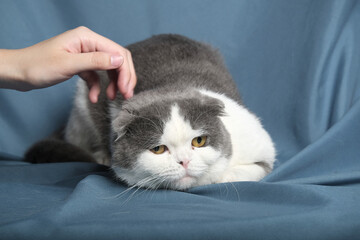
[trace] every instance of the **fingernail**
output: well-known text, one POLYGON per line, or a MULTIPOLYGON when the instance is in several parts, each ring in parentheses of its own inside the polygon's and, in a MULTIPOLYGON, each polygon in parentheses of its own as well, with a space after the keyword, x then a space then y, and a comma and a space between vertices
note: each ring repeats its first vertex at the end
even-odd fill
POLYGON ((120 66, 123 62, 124 59, 123 56, 119 55, 113 55, 115 56, 111 56, 111 65, 115 67, 116 67, 120 66))

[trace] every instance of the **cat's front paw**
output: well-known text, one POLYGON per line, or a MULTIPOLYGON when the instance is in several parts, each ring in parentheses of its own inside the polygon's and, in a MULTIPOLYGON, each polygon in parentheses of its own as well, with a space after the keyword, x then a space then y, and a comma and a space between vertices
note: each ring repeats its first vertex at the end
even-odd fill
POLYGON ((258 181, 265 177, 266 173, 265 169, 257 164, 247 164, 245 165, 239 165, 230 167, 225 171, 221 180, 222 183, 229 182, 250 181, 258 181))
POLYGON ((247 176, 235 174, 236 173, 227 173, 222 177, 221 182, 221 183, 232 182, 249 181, 255 181, 253 180, 247 176))

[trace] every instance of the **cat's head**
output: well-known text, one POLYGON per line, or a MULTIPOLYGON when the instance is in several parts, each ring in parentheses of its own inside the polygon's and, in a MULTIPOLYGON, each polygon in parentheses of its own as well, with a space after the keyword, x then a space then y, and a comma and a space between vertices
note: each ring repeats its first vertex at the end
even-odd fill
POLYGON ((208 184, 214 182, 221 177, 221 173, 227 165, 227 160, 232 151, 230 136, 219 118, 223 115, 223 104, 219 100, 205 96, 196 91, 189 93, 182 93, 177 96, 169 95, 160 97, 148 95, 149 96, 134 97, 123 105, 121 110, 112 120, 112 167, 117 176, 131 185, 148 188, 167 188, 181 190, 201 184, 208 184))

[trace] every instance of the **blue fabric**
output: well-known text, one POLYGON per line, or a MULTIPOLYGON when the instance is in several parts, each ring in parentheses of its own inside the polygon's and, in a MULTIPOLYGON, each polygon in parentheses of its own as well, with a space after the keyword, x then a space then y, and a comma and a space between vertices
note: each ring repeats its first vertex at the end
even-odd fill
POLYGON ((231 73, 236 81, 246 105, 259 116, 275 142, 278 154, 278 161, 273 172, 260 182, 243 182, 211 185, 193 188, 186 192, 163 190, 150 191, 131 189, 113 180, 113 176, 103 166, 87 163, 66 163, 31 165, 21 161, 24 151, 34 142, 46 136, 63 124, 69 114, 74 87, 74 80, 49 88, 23 93, 0 89, 0 197, 0 239, 242 239, 355 239, 360 237, 360 30, 360 1, 287 1, 144 1, 7 1, 1 2, 0 15, 0 48, 22 48, 82 24, 124 45, 161 33, 177 33, 210 43, 220 49, 231 73))

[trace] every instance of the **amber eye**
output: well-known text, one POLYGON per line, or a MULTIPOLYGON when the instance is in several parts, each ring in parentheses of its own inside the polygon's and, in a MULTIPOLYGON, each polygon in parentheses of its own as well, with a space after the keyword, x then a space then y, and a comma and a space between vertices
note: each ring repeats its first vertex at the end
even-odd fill
POLYGON ((205 136, 201 136, 194 138, 192 141, 192 146, 197 147, 201 147, 205 145, 207 137, 205 136))
POLYGON ((149 150, 155 154, 161 154, 165 152, 166 148, 166 147, 165 145, 162 145, 155 147, 149 150))

